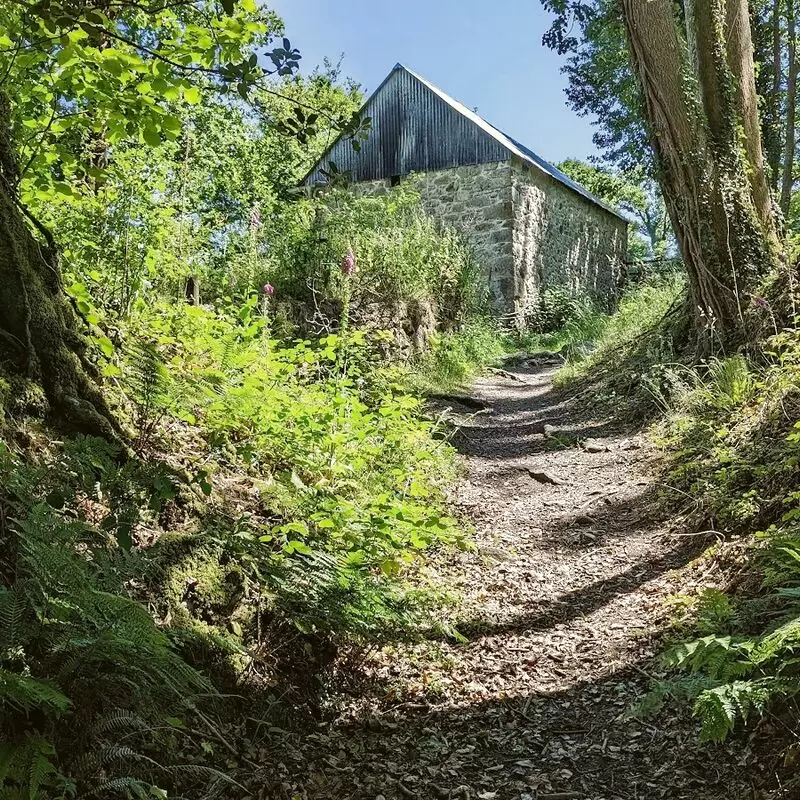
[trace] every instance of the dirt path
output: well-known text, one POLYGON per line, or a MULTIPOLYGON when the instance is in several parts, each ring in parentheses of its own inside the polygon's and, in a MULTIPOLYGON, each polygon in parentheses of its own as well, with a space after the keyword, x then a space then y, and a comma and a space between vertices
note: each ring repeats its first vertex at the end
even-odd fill
POLYGON ((463 555, 446 568, 465 596, 458 627, 470 640, 463 646, 440 640, 385 653, 375 671, 376 693, 314 737, 313 766, 304 753, 305 776, 286 779, 285 797, 346 799, 463 798, 477 800, 647 800, 651 798, 751 798, 746 775, 752 756, 745 742, 721 747, 698 745, 695 723, 672 708, 646 721, 627 719, 626 712, 647 690, 669 610, 664 601, 679 589, 678 571, 697 555, 697 539, 673 536, 664 524, 653 521, 651 457, 645 442, 607 421, 588 419, 576 410, 573 400, 552 391, 552 368, 519 367, 511 375, 491 375, 476 382, 473 394, 487 404, 487 412, 466 419, 457 442, 467 461, 468 479, 459 489, 457 500, 476 523, 478 553, 463 555))

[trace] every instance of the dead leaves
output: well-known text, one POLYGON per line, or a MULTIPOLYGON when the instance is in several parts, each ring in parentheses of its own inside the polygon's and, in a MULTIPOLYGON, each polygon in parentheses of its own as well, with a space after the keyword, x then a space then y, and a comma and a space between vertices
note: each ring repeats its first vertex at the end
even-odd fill
POLYGON ((290 781, 298 800, 696 800, 714 789, 723 797, 744 796, 750 755, 746 745, 734 743, 714 750, 698 745, 696 727, 689 714, 672 708, 654 723, 628 718, 631 707, 648 690, 651 659, 659 650, 658 634, 665 621, 665 602, 679 584, 676 538, 663 536, 646 498, 649 480, 629 451, 643 446, 637 438, 582 438, 554 451, 550 440, 564 431, 598 430, 598 423, 565 415, 537 431, 535 419, 553 418, 557 402, 540 373, 525 386, 511 385, 507 378, 480 381, 480 401, 493 409, 492 418, 474 419, 462 445, 469 475, 452 498, 475 522, 477 551, 431 561, 426 580, 457 587, 463 600, 446 621, 468 635, 465 643, 445 638, 387 646, 371 665, 372 692, 358 698, 338 698, 336 722, 314 740, 296 742, 302 753, 290 781))

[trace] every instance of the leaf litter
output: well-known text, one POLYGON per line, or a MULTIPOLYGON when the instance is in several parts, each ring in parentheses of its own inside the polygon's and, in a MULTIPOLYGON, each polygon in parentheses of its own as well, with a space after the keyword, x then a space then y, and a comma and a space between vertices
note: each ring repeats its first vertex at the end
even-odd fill
POLYGON ((471 518, 476 530, 475 551, 432 560, 438 582, 456 587, 463 599, 448 624, 460 636, 432 636, 421 642, 383 647, 364 667, 368 678, 357 692, 330 700, 337 712, 311 732, 303 728, 276 740, 273 755, 280 769, 258 797, 286 800, 392 800, 396 798, 490 800, 717 800, 752 797, 759 766, 751 741, 742 735, 723 746, 699 743, 699 730, 689 708, 669 705, 653 718, 639 719, 631 712, 663 672, 658 659, 670 621, 668 599, 695 580, 702 543, 693 537, 674 537, 654 501, 657 487, 649 472, 653 456, 645 440, 616 420, 594 420, 567 394, 552 389, 553 366, 522 363, 511 373, 496 371, 475 382, 472 395, 492 413, 462 417, 464 435, 453 439, 463 454, 467 475, 452 499, 471 518), (554 438, 576 444, 553 449, 554 438))

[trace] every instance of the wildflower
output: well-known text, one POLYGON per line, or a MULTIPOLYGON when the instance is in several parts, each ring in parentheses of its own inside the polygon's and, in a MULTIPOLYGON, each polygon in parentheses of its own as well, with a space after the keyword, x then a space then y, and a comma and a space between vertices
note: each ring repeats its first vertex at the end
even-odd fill
POLYGON ((266 283, 262 288, 263 294, 266 296, 272 296, 275 292, 275 288, 270 283, 266 283))
POLYGON ((752 299, 752 305, 758 308, 765 309, 769 309, 769 304, 765 298, 761 297, 755 297, 755 295, 752 299))
POLYGON ((351 248, 342 259, 340 266, 342 274, 349 276, 356 272, 356 263, 355 256, 351 248))

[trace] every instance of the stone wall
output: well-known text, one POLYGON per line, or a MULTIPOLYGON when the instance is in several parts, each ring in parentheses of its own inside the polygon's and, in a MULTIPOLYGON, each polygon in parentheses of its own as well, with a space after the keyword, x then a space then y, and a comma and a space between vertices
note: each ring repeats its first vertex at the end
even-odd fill
POLYGON ((564 287, 576 294, 588 293, 611 310, 616 305, 618 284, 627 249, 627 225, 623 220, 591 202, 536 168, 517 162, 512 164, 513 243, 517 312, 521 322, 542 290, 549 287, 564 287))
POLYGON ((498 162, 479 165, 463 166, 416 176, 414 180, 426 211, 447 225, 460 231, 471 244, 481 273, 485 280, 493 310, 501 317, 510 317, 514 312, 513 214, 511 188, 512 172, 510 162, 498 162))
MULTIPOLYGON (((515 292, 513 250, 513 221, 511 196, 512 169, 509 161, 476 165, 462 166, 405 178, 419 194, 425 211, 446 225, 460 231, 471 244, 494 310, 499 316, 511 318, 515 310, 515 292)), ((372 181, 355 184, 354 189, 362 195, 382 194, 389 191, 389 181, 372 181)))
MULTIPOLYGON (((462 232, 472 245, 489 293, 493 309, 504 321, 523 328, 527 314, 545 287, 564 287, 577 294, 588 293, 610 309, 616 304, 618 282, 627 249, 627 227, 624 221, 594 204, 540 170, 514 159, 509 161, 458 167, 406 178, 419 193, 425 210, 436 218, 462 232)), ((364 196, 390 192, 389 180, 356 183, 353 189, 364 196)))

